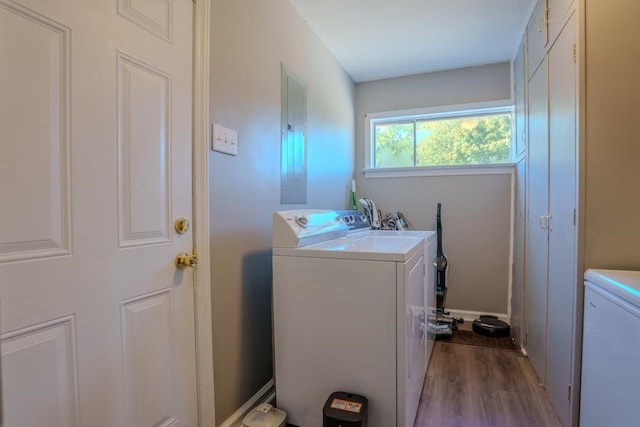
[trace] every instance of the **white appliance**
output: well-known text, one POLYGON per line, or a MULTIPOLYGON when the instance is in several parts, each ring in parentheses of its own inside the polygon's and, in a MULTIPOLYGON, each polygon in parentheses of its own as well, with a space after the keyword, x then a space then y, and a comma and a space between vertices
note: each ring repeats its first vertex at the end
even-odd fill
POLYGON ((413 426, 426 371, 428 342, 425 325, 425 305, 431 290, 425 294, 426 282, 434 289, 431 260, 425 274, 425 258, 430 261, 435 255, 435 236, 433 232, 396 233, 362 230, 357 227, 364 219, 352 214, 333 211, 300 210, 274 213, 273 258, 273 310, 276 398, 278 407, 288 412, 288 423, 303 427, 322 427, 322 406, 333 391, 345 391, 362 395, 368 398, 368 423, 372 426, 397 427, 413 426))
POLYGON ((425 254, 424 259, 425 269, 424 288, 425 325, 430 325, 433 327, 427 327, 426 343, 425 350, 425 371, 428 366, 435 342, 436 336, 435 332, 436 316, 436 277, 437 271, 435 262, 437 248, 436 233, 432 231, 402 230, 388 230, 372 229, 369 220, 362 212, 350 210, 337 211, 349 228, 349 236, 356 237, 354 236, 374 235, 388 236, 423 238, 425 246, 425 254))
POLYGON ((585 287, 580 421, 581 427, 597 427, 606 426, 625 427, 638 426, 640 422, 640 406, 637 401, 640 393, 640 271, 602 270, 588 270, 585 274, 585 287))

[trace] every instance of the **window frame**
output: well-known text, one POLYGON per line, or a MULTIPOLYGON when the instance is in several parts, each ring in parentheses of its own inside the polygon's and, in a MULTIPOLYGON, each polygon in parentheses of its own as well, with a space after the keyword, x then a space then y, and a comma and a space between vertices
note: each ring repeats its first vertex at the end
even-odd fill
POLYGON ((419 166, 380 168, 372 167, 375 163, 372 137, 374 125, 378 123, 453 118, 460 118, 468 116, 478 116, 506 112, 514 114, 514 105, 511 99, 492 101, 442 106, 372 113, 365 113, 364 118, 364 144, 365 166, 363 171, 366 178, 376 177, 429 176, 511 173, 513 167, 514 145, 514 124, 512 119, 510 161, 503 163, 469 165, 419 166))

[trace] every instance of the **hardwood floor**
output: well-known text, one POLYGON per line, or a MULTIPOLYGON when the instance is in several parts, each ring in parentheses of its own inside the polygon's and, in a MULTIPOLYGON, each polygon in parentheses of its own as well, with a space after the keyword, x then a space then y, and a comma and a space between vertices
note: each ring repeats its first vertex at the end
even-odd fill
POLYGON ((439 341, 435 345, 425 381, 422 397, 416 418, 415 427, 523 427, 527 426, 546 427, 562 426, 553 409, 528 359, 519 352, 470 346, 439 341))

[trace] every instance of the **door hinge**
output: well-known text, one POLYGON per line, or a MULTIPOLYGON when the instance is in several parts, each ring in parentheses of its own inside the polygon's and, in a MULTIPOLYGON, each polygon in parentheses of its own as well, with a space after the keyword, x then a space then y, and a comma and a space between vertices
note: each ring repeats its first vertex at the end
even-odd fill
POLYGON ((573 224, 575 227, 576 223, 576 210, 574 207, 573 212, 573 224))
POLYGON ((573 60, 575 64, 577 60, 577 47, 575 43, 573 45, 573 60))
POLYGON ((570 400, 571 400, 571 393, 572 387, 570 383, 568 386, 568 392, 567 399, 570 400))
POLYGON ((547 4, 547 6, 544 11, 544 23, 548 26, 550 22, 549 17, 550 9, 547 4))

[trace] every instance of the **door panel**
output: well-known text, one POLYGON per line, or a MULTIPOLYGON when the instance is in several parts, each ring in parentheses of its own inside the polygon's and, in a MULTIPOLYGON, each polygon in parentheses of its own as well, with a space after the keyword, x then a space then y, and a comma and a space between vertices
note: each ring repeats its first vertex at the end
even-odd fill
POLYGON ((551 214, 549 238, 549 280, 547 357, 547 390, 551 400, 564 425, 569 425, 570 411, 570 401, 567 396, 567 387, 571 383, 573 335, 576 287, 576 230, 573 220, 576 197, 576 72, 573 57, 573 45, 575 41, 574 17, 562 32, 549 53, 549 72, 552 77, 549 82, 550 121, 549 126, 549 171, 550 177, 549 210, 551 214))
POLYGON ((69 145, 69 98, 70 28, 15 4, 0 2, 0 27, 1 31, 0 54, 3 59, 0 75, 0 93, 3 99, 0 105, 0 121, 2 132, 2 155, 0 159, 0 181, 12 185, 1 185, 0 195, 3 205, 0 227, 0 262, 69 254, 70 250, 69 167, 68 157, 69 145), (16 82, 28 82, 16 90, 16 82))
POLYGON ((124 371, 126 380, 124 385, 125 399, 127 403, 126 414, 127 425, 136 426, 154 425, 158 422, 176 422, 175 417, 168 415, 159 418, 157 414, 170 413, 175 414, 174 402, 171 395, 172 379, 172 364, 171 356, 174 346, 172 330, 175 325, 172 312, 173 294, 171 290, 162 291, 124 301, 120 304, 120 319, 122 327, 123 354, 124 371))
POLYGON ((169 42, 172 42, 172 28, 171 24, 172 16, 173 0, 158 1, 150 0, 118 0, 118 13, 122 16, 146 30, 169 42))
POLYGON ((3 381, 12 387, 10 391, 3 395, 3 407, 5 411, 5 425, 44 426, 77 426, 79 418, 77 384, 77 365, 75 355, 76 348, 75 337, 75 317, 68 317, 32 326, 6 335, 3 340, 3 352, 2 357, 3 381), (26 406, 28 410, 14 410, 26 406))
POLYGON ((118 100, 117 104, 118 130, 118 177, 119 215, 118 220, 120 247, 129 247, 170 241, 170 191, 169 146, 169 121, 167 115, 171 110, 170 106, 171 80, 170 76, 119 51, 117 55, 118 71, 118 100))
POLYGON ((541 382, 545 384, 545 350, 546 344, 548 235, 545 225, 545 218, 548 212, 548 141, 547 62, 546 56, 529 83, 529 112, 528 183, 526 252, 525 275, 526 348, 529 358, 537 373, 541 382))
POLYGON ((0 127, 3 133, 0 179, 14 184, 0 188, 3 221, 0 225, 0 287, 5 427, 50 426, 105 426, 196 425, 195 343, 192 271, 178 271, 173 263, 177 252, 192 252, 192 232, 179 236, 171 226, 177 216, 191 217, 192 1, 156 1, 71 2, 60 0, 0 0, 0 94, 0 127))

